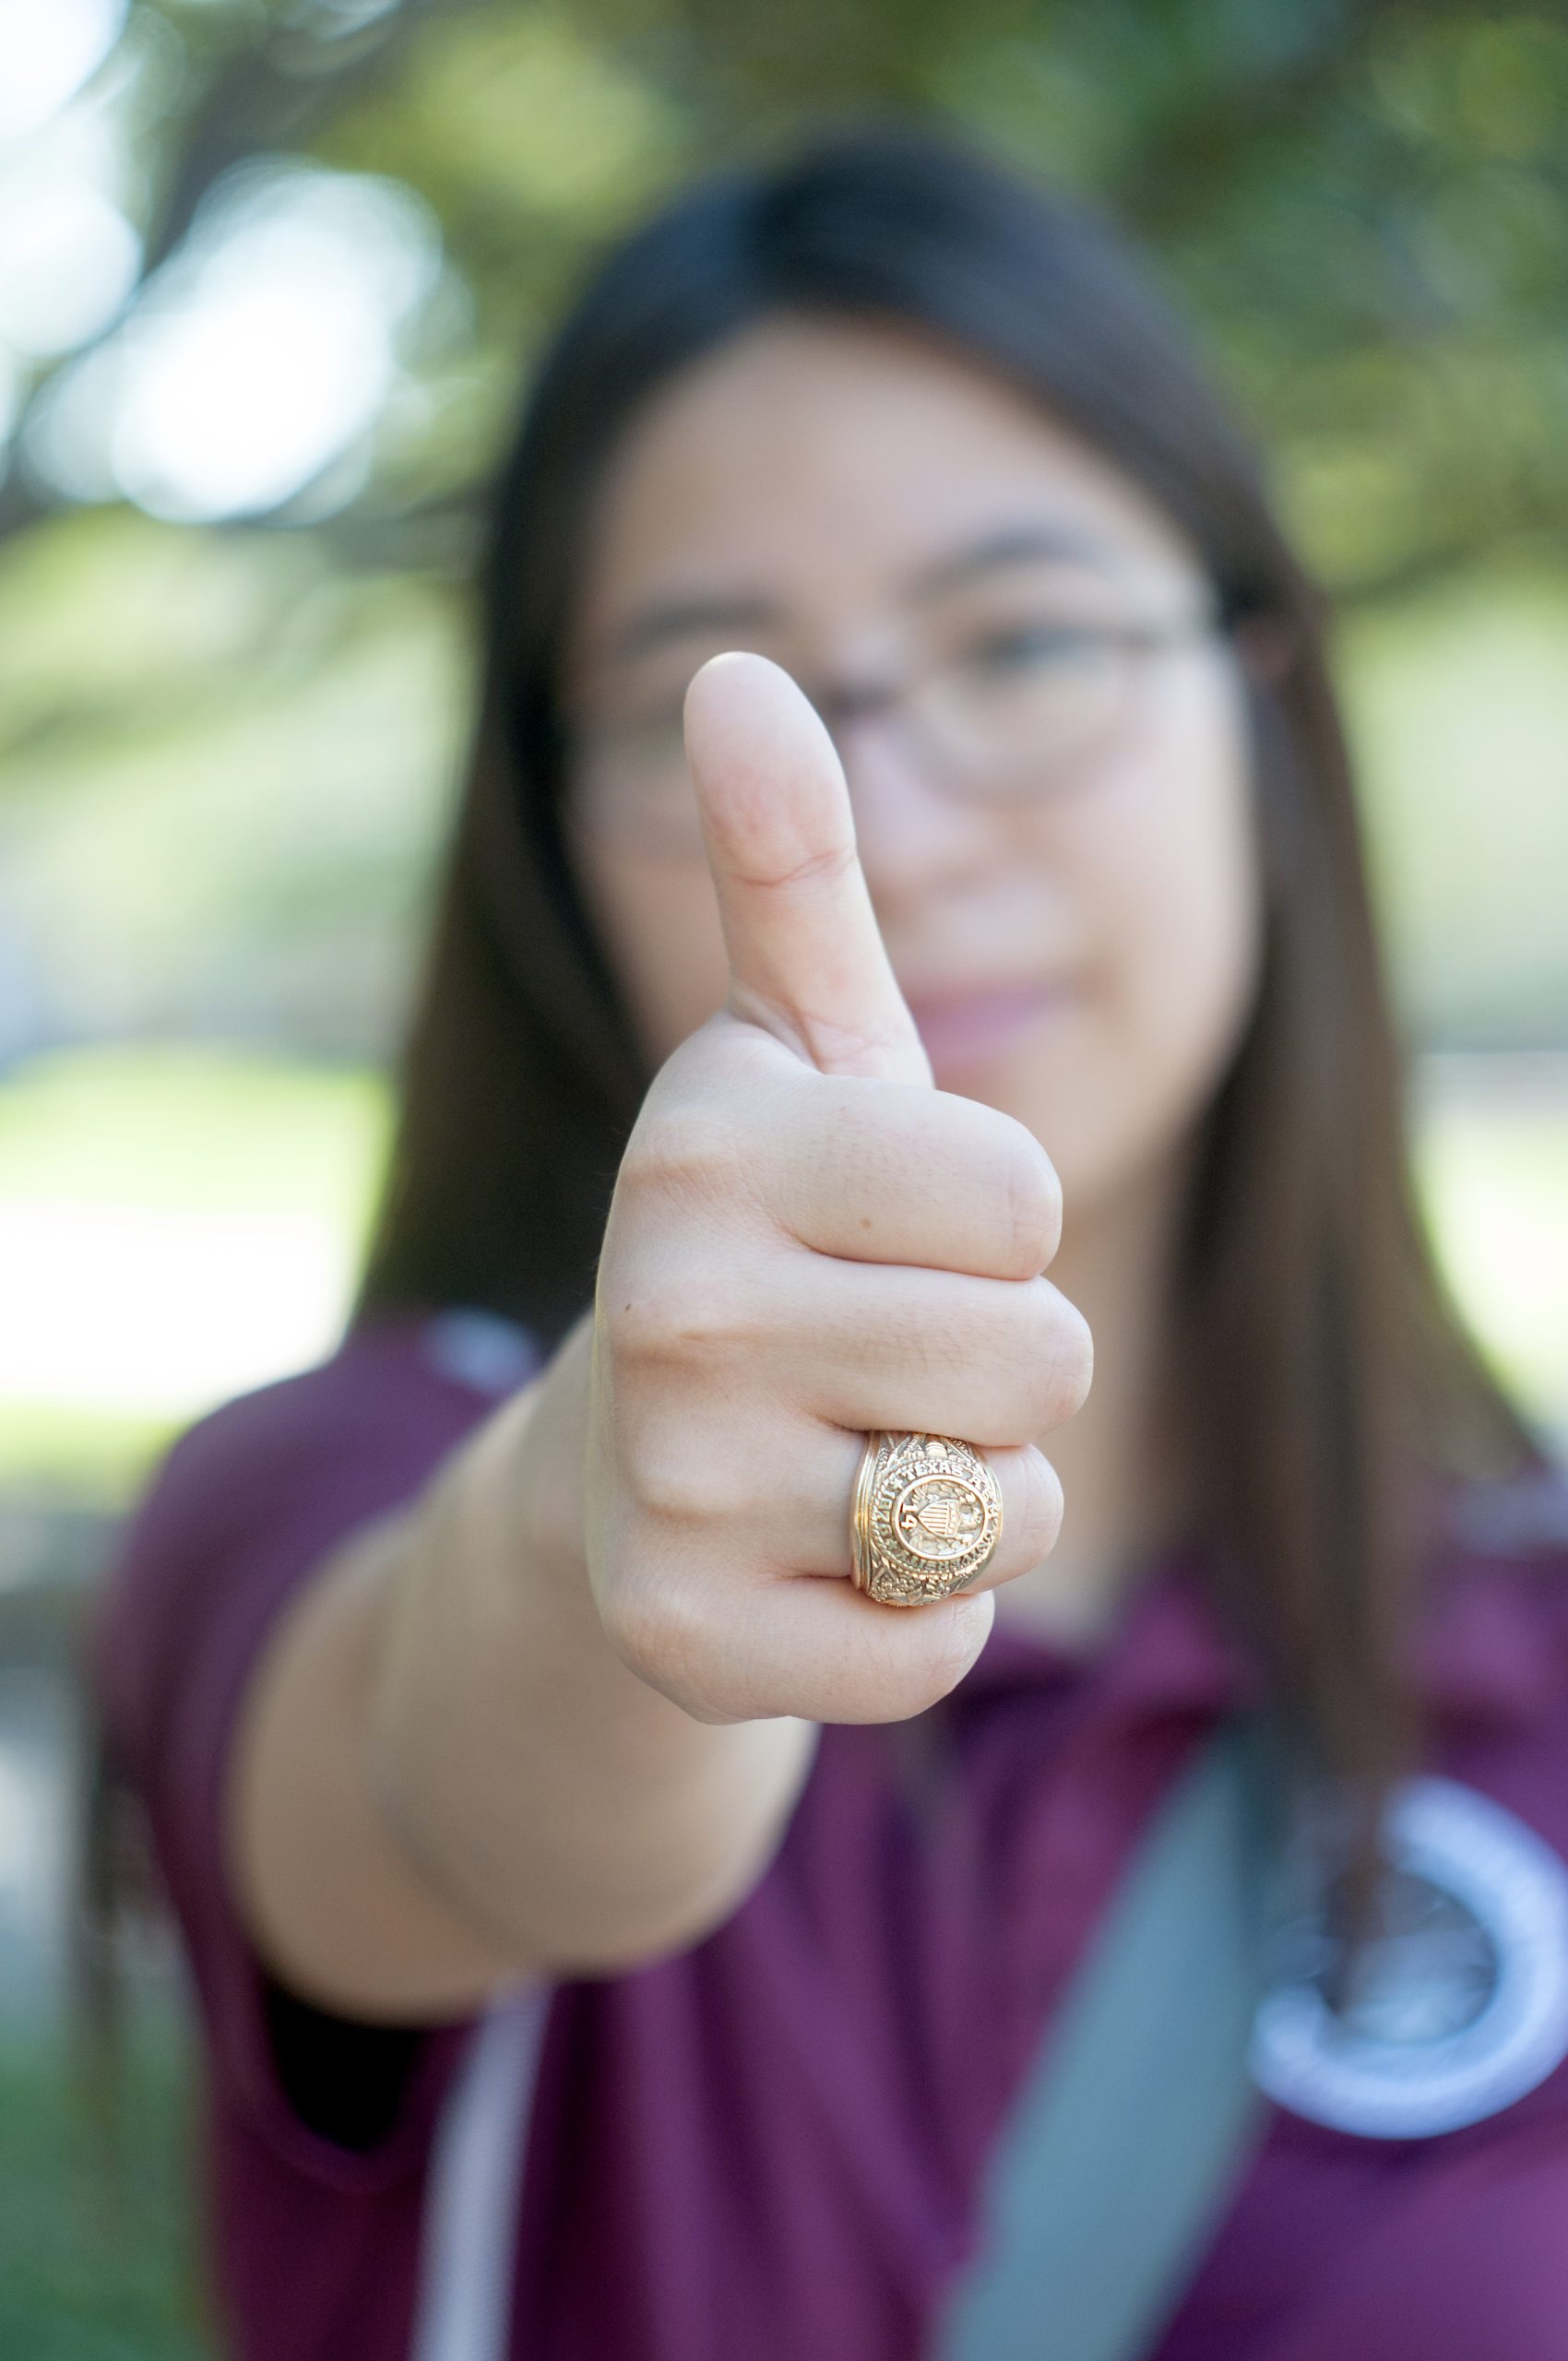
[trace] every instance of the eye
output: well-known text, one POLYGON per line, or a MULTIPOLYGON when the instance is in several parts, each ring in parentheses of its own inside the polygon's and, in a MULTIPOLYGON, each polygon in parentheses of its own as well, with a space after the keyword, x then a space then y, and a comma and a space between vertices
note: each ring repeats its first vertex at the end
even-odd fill
POLYGON ((1095 658, 1099 649, 1099 635, 1086 627, 1050 623, 1023 623, 997 626, 973 638, 962 655, 965 667, 981 677, 1003 678, 1069 670, 1095 658))

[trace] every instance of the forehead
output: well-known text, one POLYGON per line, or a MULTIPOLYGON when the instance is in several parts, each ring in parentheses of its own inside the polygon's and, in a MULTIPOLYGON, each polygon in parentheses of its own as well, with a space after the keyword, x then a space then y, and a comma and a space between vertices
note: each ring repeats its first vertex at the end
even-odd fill
POLYGON ((755 327, 695 364, 658 393, 633 423, 602 483, 588 537, 579 615, 591 639, 645 598, 675 590, 763 590, 789 606, 852 603, 918 576, 956 544, 1028 520, 1058 528, 1064 544, 1081 544, 1087 563, 1144 577, 1197 571, 1198 559, 1162 512, 1114 466, 1010 386, 910 330, 873 325, 781 318, 755 327))

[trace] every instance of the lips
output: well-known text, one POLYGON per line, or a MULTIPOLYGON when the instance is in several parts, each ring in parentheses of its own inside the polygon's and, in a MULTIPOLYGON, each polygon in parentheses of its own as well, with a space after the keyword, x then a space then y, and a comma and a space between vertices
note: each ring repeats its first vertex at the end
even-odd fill
POLYGON ((1082 986, 1070 979, 906 994, 911 1014, 934 1066, 976 1063, 1004 1051, 1045 1016, 1067 1008, 1082 997, 1082 986))

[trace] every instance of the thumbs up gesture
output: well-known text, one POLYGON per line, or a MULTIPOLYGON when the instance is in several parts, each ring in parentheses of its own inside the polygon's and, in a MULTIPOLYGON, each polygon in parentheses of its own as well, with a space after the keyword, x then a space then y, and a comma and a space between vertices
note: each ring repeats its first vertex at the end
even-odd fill
POLYGON ((984 1104, 939 1092, 881 938, 859 860, 846 782, 828 732, 790 676, 760 656, 731 653, 705 664, 686 695, 686 743, 730 962, 727 1004, 670 1057, 648 1092, 617 1178, 600 1268, 593 1319, 584 1518, 590 1578, 608 1640, 633 1670, 698 1719, 716 1722, 777 1715, 849 1722, 901 1719, 936 1702, 968 1670, 991 1627, 993 1586, 1036 1565, 1055 1542, 1063 1501, 1040 1442, 1083 1402, 1093 1359, 1087 1323, 1043 1275, 1060 1237, 1060 1191, 1049 1157, 1024 1125, 984 1104), (1003 1538, 973 1590, 910 1609, 880 1606, 850 1584, 849 1505, 865 1432, 878 1428, 958 1436, 984 1452, 1004 1497, 1003 1538))

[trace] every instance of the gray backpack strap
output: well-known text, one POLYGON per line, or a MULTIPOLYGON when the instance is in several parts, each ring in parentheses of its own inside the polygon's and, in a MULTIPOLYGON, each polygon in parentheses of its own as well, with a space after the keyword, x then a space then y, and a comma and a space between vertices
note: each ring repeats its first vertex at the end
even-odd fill
POLYGON ((1265 2110, 1245 2065, 1252 2021, 1261 1993, 1277 1792, 1274 1742, 1261 1724, 1228 1723, 1205 1745, 1161 1804, 1092 1944, 1002 2134, 982 2198, 982 2247, 958 2284, 932 2350, 939 2361, 1130 2361, 1149 2350, 1211 2236, 1265 2110))

